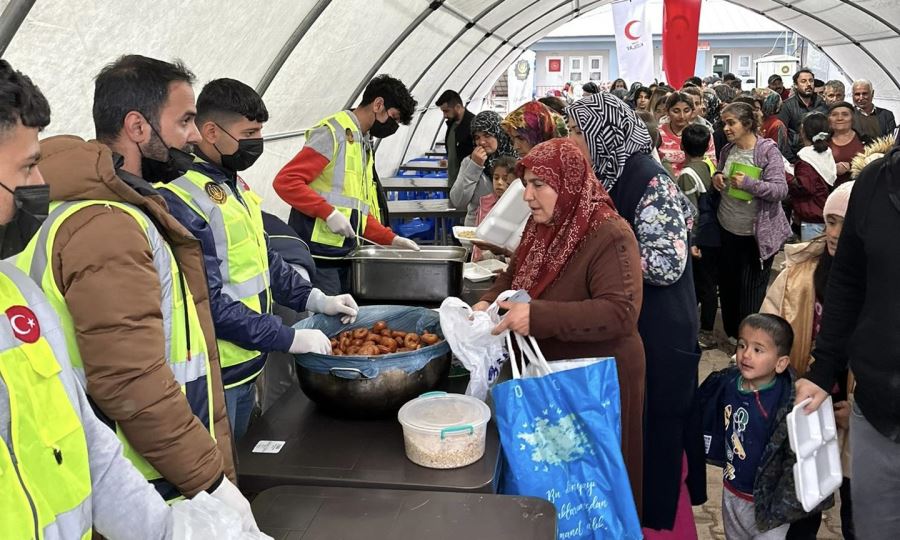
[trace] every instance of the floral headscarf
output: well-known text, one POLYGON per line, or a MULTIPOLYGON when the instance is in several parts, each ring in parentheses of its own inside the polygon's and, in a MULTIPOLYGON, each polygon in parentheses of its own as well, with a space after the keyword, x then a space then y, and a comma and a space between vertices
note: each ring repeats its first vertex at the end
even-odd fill
POLYGON ((493 171, 493 164, 496 159, 502 156, 518 157, 513 147, 512 142, 508 136, 500 126, 502 119, 498 113, 489 110, 478 113, 471 122, 471 132, 473 135, 479 131, 483 132, 497 139, 498 143, 498 149, 492 154, 488 155, 484 167, 484 172, 490 179, 493 171))
POLYGON ((703 92, 703 97, 706 107, 706 113, 705 118, 714 126, 719 119, 719 111, 721 102, 715 91, 706 88, 703 92))
POLYGON ((608 93, 601 93, 587 96, 567 108, 567 115, 573 119, 583 133, 593 162, 594 173, 607 191, 612 189, 619 177, 628 158, 639 153, 650 154, 653 144, 646 126, 625 102, 608 93))
POLYGON ((522 137, 532 146, 536 145, 556 137, 563 137, 567 135, 567 129, 563 118, 543 104, 537 101, 531 101, 521 106, 507 115, 505 119, 501 122, 501 126, 509 136, 518 135, 522 137))
POLYGON ((526 168, 530 170, 558 194, 551 221, 546 224, 537 224, 531 217, 527 222, 521 242, 515 254, 517 264, 512 283, 512 289, 526 289, 533 298, 538 298, 543 291, 555 281, 584 238, 604 223, 614 219, 620 219, 609 195, 593 174, 590 163, 575 144, 567 138, 556 138, 537 145, 517 165, 517 174, 523 179, 526 168))

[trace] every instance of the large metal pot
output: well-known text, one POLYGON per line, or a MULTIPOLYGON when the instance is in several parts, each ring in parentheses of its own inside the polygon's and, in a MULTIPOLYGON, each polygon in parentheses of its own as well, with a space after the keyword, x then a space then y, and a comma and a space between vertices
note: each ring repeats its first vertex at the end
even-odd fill
MULTIPOLYGON (((447 376, 450 364, 450 354, 446 353, 434 358, 423 367, 415 372, 407 373, 401 369, 391 369, 379 372, 373 377, 366 376, 361 369, 336 366, 328 373, 317 373, 298 364, 297 371, 300 387, 307 396, 328 412, 342 416, 361 418, 379 417, 394 414, 406 402, 437 387, 447 376)), ((374 359, 373 364, 377 365, 378 361, 374 359)), ((338 360, 342 357, 334 357, 338 360)))
MULTIPOLYGON (((325 410, 338 415, 359 418, 384 416, 394 413, 405 403, 416 396, 434 389, 446 379, 449 371, 451 352, 446 340, 415 351, 370 357, 356 356, 335 356, 312 354, 295 355, 299 385, 305 394, 325 410)), ((423 308, 400 306, 364 306, 360 310, 357 320, 353 325, 343 325, 338 318, 317 315, 296 323, 295 328, 317 328, 330 337, 354 328, 371 327, 375 322, 383 320, 393 329, 422 333, 427 330, 443 338, 437 312, 423 308)))

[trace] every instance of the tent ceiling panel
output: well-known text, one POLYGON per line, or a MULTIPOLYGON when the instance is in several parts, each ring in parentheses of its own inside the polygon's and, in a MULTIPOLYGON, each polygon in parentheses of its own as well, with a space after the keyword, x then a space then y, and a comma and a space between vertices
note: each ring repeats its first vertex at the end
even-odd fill
POLYGON ((485 4, 485 0, 447 0, 444 4, 457 11, 468 18, 473 19, 484 9, 485 4))
MULTIPOLYGON (((324 116, 344 107, 353 90, 374 62, 421 12, 399 2, 390 0, 342 0, 330 4, 300 42, 272 82, 265 96, 271 117, 267 130, 269 134, 308 128, 324 116), (347 24, 347 21, 391 21, 372 31, 361 31, 360 24, 347 24)), ((416 2, 414 6, 427 8, 427 2, 416 2)))
POLYGON ((138 13, 131 2, 84 2, 60 0, 36 2, 3 56, 15 66, 26 71, 48 96, 53 112, 53 120, 46 133, 76 133, 92 137, 91 104, 93 78, 102 67, 122 54, 137 53, 164 59, 180 58, 197 76, 201 84, 213 78, 234 77, 254 85, 266 68, 265 62, 259 62, 274 55, 306 12, 309 3, 285 0, 262 3, 254 7, 253 18, 260 26, 247 26, 246 5, 225 0, 173 5, 166 2, 142 2, 138 13))
POLYGON ((275 192, 272 186, 273 180, 282 167, 296 155, 302 147, 304 138, 290 138, 273 141, 267 141, 265 145, 265 151, 262 157, 249 169, 241 173, 241 177, 248 182, 263 200, 263 206, 266 211, 273 213, 286 220, 289 212, 289 207, 275 192))
MULTIPOLYGON (((888 76, 870 57, 859 54, 859 50, 854 44, 843 45, 825 48, 824 52, 830 56, 835 63, 844 67, 846 73, 853 80, 862 78, 870 80, 878 98, 900 99, 897 88, 888 76)), ((851 90, 848 86, 846 94, 847 101, 851 99, 851 90)), ((897 60, 893 59, 892 64, 897 70, 897 60)), ((892 49, 891 54, 896 55, 896 50, 892 49)), ((882 58, 889 58, 884 56, 882 58)))
POLYGON ((558 5, 561 0, 505 0, 502 5, 485 16, 482 22, 483 26, 499 31, 498 27, 511 18, 522 16, 535 18, 539 16, 545 11, 558 5))
MULTIPOLYGON (((447 43, 455 37, 458 32, 464 28, 465 22, 441 9, 433 13, 416 28, 396 50, 377 72, 386 73, 398 78, 408 85, 412 84, 432 60, 442 52, 447 43)), ((412 89, 414 97, 421 102, 421 85, 416 85, 420 87, 412 89)))

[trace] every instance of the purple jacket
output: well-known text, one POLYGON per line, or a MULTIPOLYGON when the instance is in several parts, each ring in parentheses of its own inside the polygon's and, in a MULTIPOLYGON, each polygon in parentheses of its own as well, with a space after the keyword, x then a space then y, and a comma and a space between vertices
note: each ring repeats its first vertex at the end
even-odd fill
MULTIPOLYGON (((782 208, 781 201, 787 198, 788 192, 782 155, 779 151, 776 142, 758 136, 753 155, 753 163, 762 170, 760 181, 747 177, 742 189, 754 195, 758 201, 756 218, 754 224, 754 231, 761 259, 765 260, 777 253, 791 234, 790 226, 782 208)), ((734 143, 729 143, 722 149, 718 162, 718 171, 722 172, 734 143)))

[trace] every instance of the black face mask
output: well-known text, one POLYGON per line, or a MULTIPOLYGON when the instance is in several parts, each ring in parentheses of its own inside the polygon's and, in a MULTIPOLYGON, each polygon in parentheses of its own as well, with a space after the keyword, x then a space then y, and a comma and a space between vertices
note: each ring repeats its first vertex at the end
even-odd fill
POLYGON ((4 225, 0 225, 0 260, 20 253, 39 229, 49 212, 49 198, 50 188, 46 185, 20 186, 11 191, 6 185, 0 184, 4 189, 12 194, 15 207, 15 212, 11 221, 4 225))
POLYGON ((233 171, 242 171, 250 168, 262 154, 264 150, 264 142, 263 138, 255 138, 238 140, 226 130, 217 124, 215 125, 238 143, 238 147, 237 151, 229 155, 223 154, 214 144, 214 148, 220 153, 221 163, 224 168, 233 171))
POLYGON ((388 120, 381 122, 376 119, 376 121, 369 132, 372 136, 381 139, 391 136, 399 129, 399 123, 394 119, 389 116, 388 120))
POLYGON ((150 124, 151 130, 162 143, 167 146, 167 157, 166 161, 161 161, 145 156, 139 144, 138 147, 141 154, 142 177, 149 182, 161 182, 165 183, 175 179, 181 176, 190 169, 193 163, 194 159, 192 155, 182 150, 172 147, 168 147, 165 142, 153 126, 150 124))

